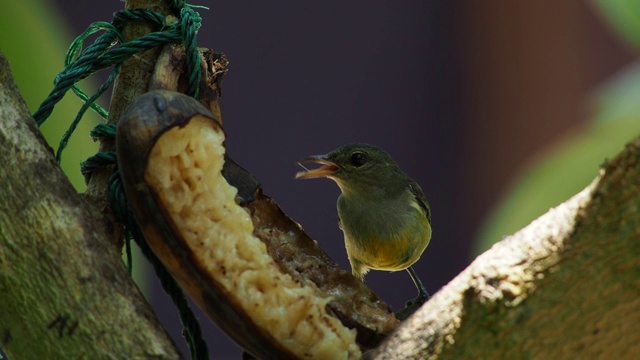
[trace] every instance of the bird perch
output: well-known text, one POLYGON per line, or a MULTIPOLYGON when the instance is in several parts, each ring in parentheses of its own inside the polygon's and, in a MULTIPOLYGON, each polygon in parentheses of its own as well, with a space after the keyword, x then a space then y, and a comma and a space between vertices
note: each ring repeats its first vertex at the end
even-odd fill
POLYGON ((592 184, 564 203, 554 208, 520 231, 496 244, 441 290, 412 317, 402 324, 384 343, 368 356, 373 359, 466 359, 528 358, 532 359, 605 358, 628 359, 640 356, 640 232, 640 139, 635 139, 615 158, 607 163, 592 184))

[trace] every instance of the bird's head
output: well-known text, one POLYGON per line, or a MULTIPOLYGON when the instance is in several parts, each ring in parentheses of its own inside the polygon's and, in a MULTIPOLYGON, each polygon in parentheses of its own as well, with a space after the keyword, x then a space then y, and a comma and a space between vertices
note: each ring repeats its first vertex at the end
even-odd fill
POLYGON ((351 193, 362 195, 369 194, 379 196, 381 192, 393 191, 397 187, 401 188, 405 186, 404 180, 405 176, 388 154, 380 148, 366 144, 357 143, 345 145, 324 155, 310 156, 298 162, 308 162, 320 164, 320 167, 296 173, 296 179, 304 179, 326 177, 335 181, 341 189, 344 194, 351 193))

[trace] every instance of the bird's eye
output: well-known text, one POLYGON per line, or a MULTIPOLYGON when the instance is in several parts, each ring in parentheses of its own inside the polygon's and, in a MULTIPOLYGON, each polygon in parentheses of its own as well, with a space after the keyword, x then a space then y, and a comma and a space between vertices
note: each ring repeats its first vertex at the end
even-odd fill
POLYGON ((361 152, 356 152, 352 154, 350 158, 350 162, 353 166, 358 167, 359 167, 365 164, 368 160, 368 158, 366 154, 361 152))

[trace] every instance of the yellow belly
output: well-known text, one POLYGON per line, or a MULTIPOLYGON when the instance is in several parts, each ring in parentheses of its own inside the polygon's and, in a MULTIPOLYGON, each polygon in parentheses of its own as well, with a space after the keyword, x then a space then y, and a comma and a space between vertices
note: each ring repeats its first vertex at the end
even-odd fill
POLYGON ((430 242, 431 234, 431 229, 428 224, 418 231, 414 228, 403 232, 393 237, 384 239, 379 237, 371 237, 367 239, 351 239, 345 232, 345 243, 348 255, 355 275, 364 275, 368 268, 377 270, 394 271, 404 270, 414 264, 420 257, 430 242))

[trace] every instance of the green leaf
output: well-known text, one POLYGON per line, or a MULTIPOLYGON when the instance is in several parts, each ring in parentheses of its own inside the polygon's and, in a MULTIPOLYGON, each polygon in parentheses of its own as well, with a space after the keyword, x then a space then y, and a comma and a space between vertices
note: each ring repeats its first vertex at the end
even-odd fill
MULTIPOLYGON (((13 75, 30 111, 34 112, 52 89, 55 76, 63 69, 66 51, 73 38, 70 30, 64 22, 62 17, 49 1, 41 0, 24 0, 20 1, 4 1, 0 7, 0 23, 5 31, 0 31, 0 42, 3 51, 10 62, 13 75)), ((98 146, 89 137, 89 132, 100 120, 94 113, 88 112, 77 130, 77 135, 72 138, 62 157, 62 167, 76 189, 83 192, 86 187, 80 171, 80 162, 97 152, 98 146)), ((55 108, 53 113, 41 129, 50 146, 56 148, 62 136, 82 105, 82 103, 71 91, 55 108)), ((85 81, 82 87, 95 92, 96 85, 85 81)))
POLYGON ((524 171, 495 210, 486 220, 475 243, 474 255, 487 249, 494 243, 522 228, 552 207, 556 206, 580 191, 596 177, 600 167, 608 157, 612 157, 622 150, 625 144, 640 134, 640 68, 640 64, 635 64, 601 88, 592 101, 594 113, 590 127, 566 139, 559 144, 543 151, 538 155, 534 165, 524 171))
POLYGON ((600 12, 618 34, 624 39, 636 47, 640 47, 640 1, 634 0, 593 0, 593 2, 600 11, 600 12))

